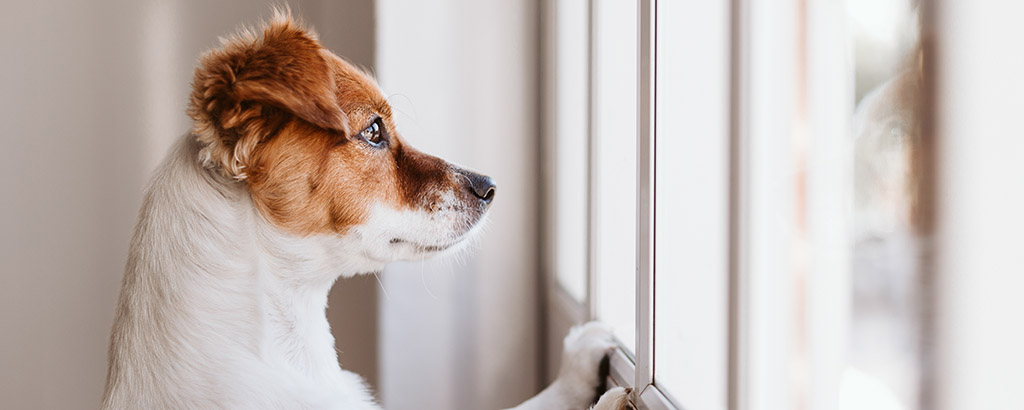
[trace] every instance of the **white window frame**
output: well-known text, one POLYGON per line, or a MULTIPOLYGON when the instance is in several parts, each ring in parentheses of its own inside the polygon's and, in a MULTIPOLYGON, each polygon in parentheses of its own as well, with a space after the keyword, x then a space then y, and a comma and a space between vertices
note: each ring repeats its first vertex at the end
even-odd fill
MULTIPOLYGON (((637 403, 643 408, 668 410, 679 408, 653 382, 653 308, 654 192, 653 188, 655 131, 654 126, 655 46, 656 0, 641 0, 638 5, 638 93, 637 122, 638 188, 642 193, 637 195, 637 253, 649 256, 637 258, 637 350, 630 354, 619 348, 610 358, 608 383, 612 386, 645 386, 635 390, 637 403)), ((589 177, 587 211, 589 225, 587 237, 588 249, 586 299, 580 304, 561 288, 552 272, 556 255, 549 253, 544 255, 546 300, 548 304, 547 329, 547 358, 555 358, 559 353, 560 339, 572 324, 594 319, 596 308, 591 302, 595 299, 596 287, 592 278, 596 252, 594 199, 595 181, 589 177)), ((548 135, 554 135, 557 110, 554 100, 555 63, 557 51, 553 40, 556 30, 558 8, 556 2, 545 2, 542 11, 545 18, 544 28, 547 40, 542 50, 544 92, 542 110, 546 119, 543 127, 548 135)), ((594 10, 592 2, 588 0, 588 88, 593 89, 593 64, 594 10)), ((557 154, 556 141, 552 138, 544 138, 544 166, 549 175, 556 169, 557 154)), ((597 163, 591 141, 593 125, 593 94, 588 90, 590 126, 588 130, 588 175, 592 175, 597 163)), ((553 189, 548 183, 545 208, 550 213, 557 205, 552 203, 553 189)), ((548 376, 557 372, 557 360, 548 360, 548 376)), ((547 240, 550 245, 552 235, 549 231, 547 240)), ((550 230, 553 224, 546 223, 550 230)))
MULTIPOLYGON (((829 251, 842 248, 850 227, 844 215, 850 151, 842 142, 847 134, 851 92, 843 80, 851 66, 843 50, 831 47, 846 36, 842 4, 823 0, 787 0, 769 5, 747 0, 730 1, 729 151, 728 336, 727 409, 788 409, 804 398, 810 409, 828 408, 838 387, 844 338, 829 324, 844 320, 848 273, 847 255, 829 251), (811 268, 832 273, 811 279, 807 310, 816 313, 800 326, 793 316, 795 283, 789 259, 765 255, 787 255, 809 237, 813 239, 806 250, 821 255, 810 260, 811 268), (806 215, 807 229, 798 233, 785 233, 793 223, 794 198, 784 195, 766 195, 774 188, 795 192, 793 177, 783 170, 792 163, 794 146, 802 144, 808 148, 807 203, 813 207, 806 215), (810 342, 815 345, 802 359, 821 364, 809 369, 793 369, 793 345, 810 342), (793 391, 793 381, 783 376, 796 370, 805 371, 812 381, 800 391, 793 391), (787 330, 766 329, 762 323, 771 323, 787 330)), ((636 352, 615 351, 610 360, 608 384, 634 387, 634 400, 641 409, 682 409, 656 382, 654 340, 654 253, 656 120, 655 116, 657 0, 638 0, 637 201, 636 352)), ((562 337, 571 325, 595 318, 594 262, 596 253, 595 180, 588 178, 588 222, 587 299, 579 303, 561 289, 553 272, 555 253, 544 254, 548 379, 556 373, 562 337)), ((542 114, 546 136, 542 145, 546 172, 551 176, 556 158, 554 123, 558 118, 552 87, 557 78, 555 37, 558 19, 555 1, 543 2, 544 32, 542 44, 542 114)), ((594 32, 595 26, 593 0, 588 0, 588 117, 588 175, 598 166, 593 149, 594 32)), ((546 187, 545 215, 555 208, 550 182, 546 187)), ((550 220, 544 226, 555 229, 550 220)))
POLYGON ((654 222, 656 212, 655 205, 655 153, 657 140, 655 124, 656 48, 657 0, 640 0, 638 18, 637 140, 637 180, 636 293, 636 319, 635 386, 641 390, 640 397, 654 384, 653 374, 654 360, 654 303, 653 298, 655 233, 654 222))

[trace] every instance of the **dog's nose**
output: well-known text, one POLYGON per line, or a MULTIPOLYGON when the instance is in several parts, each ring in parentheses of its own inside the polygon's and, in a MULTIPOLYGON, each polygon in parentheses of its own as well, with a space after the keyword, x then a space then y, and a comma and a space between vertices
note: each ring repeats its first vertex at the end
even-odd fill
POLYGON ((477 197, 486 203, 490 203, 495 195, 496 185, 494 181, 491 177, 477 174, 468 171, 467 176, 469 181, 470 189, 474 194, 477 197))

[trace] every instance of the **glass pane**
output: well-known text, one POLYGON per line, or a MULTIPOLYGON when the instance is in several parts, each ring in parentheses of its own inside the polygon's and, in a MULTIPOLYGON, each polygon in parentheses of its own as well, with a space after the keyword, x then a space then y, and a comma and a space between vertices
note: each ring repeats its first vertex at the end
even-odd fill
POLYGON ((598 317, 612 326, 623 345, 633 352, 635 344, 635 306, 636 168, 636 111, 637 13, 635 3, 620 1, 596 1, 595 6, 595 47, 594 111, 595 193, 595 230, 596 250, 594 272, 597 288, 595 306, 598 317))
POLYGON ((685 408, 706 410, 726 409, 727 338, 728 142, 728 72, 727 2, 659 2, 657 16, 657 103, 655 297, 655 383, 685 408))
POLYGON ((849 361, 842 380, 843 408, 904 409, 919 408, 920 294, 918 269, 920 242, 916 220, 918 168, 917 156, 920 140, 917 111, 921 80, 921 65, 917 42, 918 19, 916 10, 907 2, 847 0, 846 5, 854 49, 854 66, 857 106, 854 121, 854 194, 852 290, 849 361))
POLYGON ((587 141, 588 68, 587 64, 588 8, 585 0, 559 1, 556 6, 556 42, 553 57, 555 61, 556 79, 554 86, 555 108, 555 146, 554 153, 555 189, 551 192, 555 200, 554 232, 555 236, 554 252, 556 276, 563 289, 577 301, 583 302, 586 296, 587 218, 588 185, 587 176, 588 153, 586 149, 587 141))

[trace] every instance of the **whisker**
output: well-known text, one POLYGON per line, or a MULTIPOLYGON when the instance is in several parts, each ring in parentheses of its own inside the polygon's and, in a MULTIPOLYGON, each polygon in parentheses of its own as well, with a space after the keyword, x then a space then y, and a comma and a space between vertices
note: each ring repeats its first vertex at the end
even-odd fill
POLYGON ((415 105, 412 100, 406 95, 399 93, 389 95, 386 99, 393 110, 401 114, 405 117, 411 119, 417 127, 419 126, 418 121, 418 111, 415 105), (413 111, 412 115, 405 111, 401 109, 396 107, 396 105, 391 102, 393 98, 397 98, 399 97, 404 98, 413 111))
POLYGON ((378 272, 373 272, 373 274, 377 281, 387 301, 391 301, 389 295, 380 278, 378 274, 378 272))
POLYGON ((421 259, 420 268, 421 283, 426 291, 435 301, 440 300, 431 290, 427 284, 425 278, 424 260, 421 259))

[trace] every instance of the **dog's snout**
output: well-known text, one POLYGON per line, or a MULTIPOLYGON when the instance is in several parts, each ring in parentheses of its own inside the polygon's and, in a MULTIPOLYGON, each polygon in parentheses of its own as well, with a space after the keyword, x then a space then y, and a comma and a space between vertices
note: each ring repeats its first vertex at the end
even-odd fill
POLYGON ((466 174, 469 184, 469 188, 475 196, 486 203, 490 203, 495 195, 496 185, 494 181, 491 177, 477 174, 468 171, 466 174))

